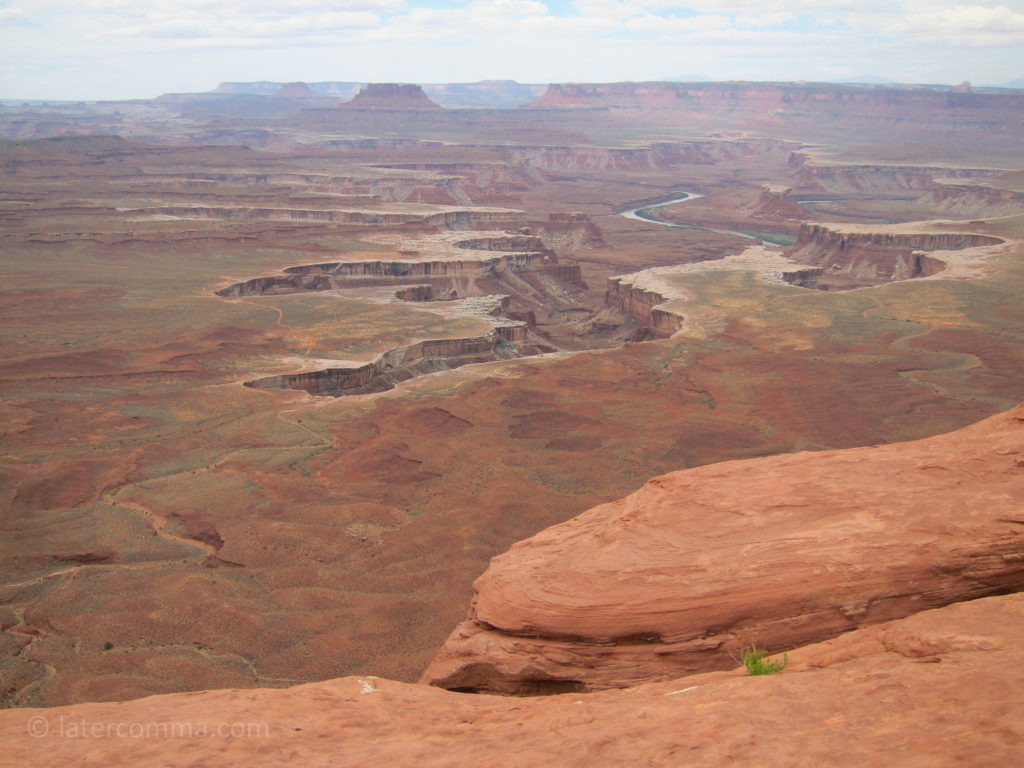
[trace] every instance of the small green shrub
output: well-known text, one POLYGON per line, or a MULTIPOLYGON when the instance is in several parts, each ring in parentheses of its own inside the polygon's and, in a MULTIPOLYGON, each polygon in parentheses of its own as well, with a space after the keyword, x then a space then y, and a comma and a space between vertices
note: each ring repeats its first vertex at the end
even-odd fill
POLYGON ((788 654, 784 654, 782 661, 768 661, 764 659, 768 652, 757 648, 756 643, 753 643, 750 648, 742 650, 742 663, 746 668, 749 675, 766 675, 778 673, 784 669, 788 663, 788 654))
POLYGON ((112 649, 114 647, 112 642, 110 641, 106 641, 103 645, 103 649, 104 651, 108 651, 112 649))

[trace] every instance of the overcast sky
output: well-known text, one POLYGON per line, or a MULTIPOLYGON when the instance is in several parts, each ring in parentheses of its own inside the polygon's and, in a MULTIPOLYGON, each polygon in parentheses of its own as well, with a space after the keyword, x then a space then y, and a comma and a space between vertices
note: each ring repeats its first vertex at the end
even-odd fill
POLYGON ((511 79, 533 83, 649 80, 692 75, 718 79, 771 80, 831 80, 876 75, 903 82, 996 84, 1024 77, 1024 0, 958 2, 951 0, 427 0, 0 0, 0 98, 83 99, 151 98, 162 93, 211 90, 221 81, 285 81, 470 82, 485 79, 511 79))

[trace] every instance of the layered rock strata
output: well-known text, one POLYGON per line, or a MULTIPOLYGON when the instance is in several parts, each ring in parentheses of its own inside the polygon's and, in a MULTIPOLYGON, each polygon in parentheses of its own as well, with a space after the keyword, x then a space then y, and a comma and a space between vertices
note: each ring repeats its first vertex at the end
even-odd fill
POLYGON ((605 299, 606 306, 620 311, 652 329, 657 336, 668 337, 682 328, 683 317, 665 307, 670 298, 653 290, 633 285, 630 281, 630 276, 608 278, 605 299))
POLYGON ((539 354, 555 350, 540 343, 529 343, 527 324, 498 326, 485 336, 453 339, 430 340, 392 349, 373 362, 361 365, 273 376, 246 382, 246 386, 262 389, 281 388, 302 390, 312 395, 336 397, 385 391, 406 380, 419 376, 457 368, 467 365, 539 354))
POLYGON ((797 152, 790 156, 789 167, 796 180, 795 186, 802 192, 840 194, 888 193, 895 194, 931 190, 937 180, 982 179, 995 177, 1005 172, 1002 168, 972 168, 952 166, 902 165, 840 163, 815 161, 803 153, 797 152))
POLYGON ((227 298, 246 296, 321 291, 378 285, 427 284, 433 287, 432 296, 441 299, 490 295, 509 288, 509 280, 534 281, 546 278, 568 285, 580 287, 583 283, 578 265, 561 263, 552 251, 507 253, 491 258, 386 260, 334 262, 285 268, 285 274, 254 278, 227 286, 216 291, 217 295, 227 298))
POLYGON ((991 187, 973 184, 957 184, 944 183, 936 184, 919 199, 920 202, 933 207, 944 214, 955 216, 988 218, 1002 216, 1021 215, 1024 211, 1024 191, 991 187))
POLYGON ((468 619, 456 628, 422 678, 444 688, 517 694, 620 687, 734 666, 737 650, 752 642, 779 651, 950 603, 1024 589, 1024 405, 954 433, 908 443, 722 463, 656 477, 631 496, 598 507, 513 546, 477 580, 468 619))
POLYGON ((940 259, 928 255, 923 251, 954 251, 1002 244, 1001 238, 971 233, 880 231, 869 229, 804 223, 801 227, 796 244, 785 254, 794 262, 820 268, 823 272, 817 287, 851 288, 934 275, 944 270, 946 264, 940 259))
POLYGON ((452 208, 445 210, 391 210, 384 208, 371 209, 271 208, 240 206, 198 206, 159 206, 125 209, 121 212, 129 216, 165 216, 177 218, 235 220, 263 219, 285 221, 306 221, 379 226, 391 226, 407 224, 457 228, 465 228, 475 225, 508 225, 523 221, 523 212, 495 209, 466 209, 452 208))

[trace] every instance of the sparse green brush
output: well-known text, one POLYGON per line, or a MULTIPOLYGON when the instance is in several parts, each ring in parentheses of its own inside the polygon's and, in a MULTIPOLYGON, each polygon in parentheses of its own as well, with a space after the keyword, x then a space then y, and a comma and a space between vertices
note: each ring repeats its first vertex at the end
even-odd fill
POLYGON ((768 652, 757 648, 756 643, 753 643, 750 648, 742 650, 742 663, 746 668, 749 675, 766 675, 778 673, 784 669, 788 663, 788 654, 784 654, 782 661, 768 661, 764 659, 768 652))

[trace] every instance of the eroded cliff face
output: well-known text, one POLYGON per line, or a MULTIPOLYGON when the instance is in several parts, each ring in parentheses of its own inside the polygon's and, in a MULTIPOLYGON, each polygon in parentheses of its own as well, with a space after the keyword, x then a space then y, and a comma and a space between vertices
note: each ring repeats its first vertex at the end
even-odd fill
POLYGON ((845 231, 826 225, 805 223, 801 227, 796 244, 785 253, 792 261, 822 269, 814 287, 826 289, 847 289, 939 274, 945 267, 944 262, 923 252, 959 250, 1001 244, 1001 238, 970 233, 942 232, 919 233, 898 232, 845 231))
MULTIPOLYGON (((516 285, 509 285, 510 281, 532 283, 537 288, 537 282, 548 279, 576 288, 583 285, 578 265, 561 263, 554 253, 545 249, 541 251, 504 253, 493 258, 380 260, 335 262, 289 267, 280 275, 255 278, 227 286, 216 291, 217 295, 227 298, 256 295, 335 290, 347 288, 373 286, 428 285, 433 288, 432 297, 450 299, 491 295, 505 291, 516 291, 516 285)), ((466 250, 510 250, 493 244, 491 238, 464 241, 466 250)), ((518 242, 530 242, 531 238, 522 238, 518 242)))
POLYGON ((797 201, 792 195, 793 191, 791 188, 779 185, 765 184, 757 200, 749 209, 753 216, 770 220, 798 219, 802 220, 808 218, 808 212, 797 201))
POLYGON ((947 604, 1024 588, 1024 545, 1020 510, 1024 507, 1024 405, 965 429, 921 441, 857 449, 785 455, 706 466, 654 478, 632 496, 596 508, 511 547, 477 580, 468 619, 455 629, 422 680, 446 688, 504 693, 537 693, 619 687, 733 666, 739 648, 754 642, 775 652, 947 604))
POLYGON ((655 291, 632 285, 627 277, 612 277, 607 280, 607 290, 605 296, 605 306, 618 310, 651 329, 654 337, 668 337, 682 328, 683 319, 681 315, 659 307, 669 301, 667 297, 655 291))
MULTIPOLYGON (((562 348, 552 338, 568 334, 581 344, 579 337, 589 334, 610 345, 619 329, 608 327, 574 329, 562 314, 591 313, 574 300, 586 288, 578 264, 562 263, 537 235, 514 231, 501 234, 485 233, 464 239, 422 240, 422 246, 439 255, 431 260, 416 250, 399 251, 402 259, 327 262, 286 268, 282 274, 255 278, 223 287, 215 293, 223 298, 378 287, 396 287, 392 296, 401 301, 422 302, 482 299, 491 306, 461 311, 488 312, 497 326, 487 335, 471 338, 430 340, 390 350, 373 362, 271 376, 245 383, 249 387, 299 389, 314 395, 340 396, 384 391, 407 379, 472 364, 548 353, 562 348), (543 331, 539 330, 538 314, 548 320, 543 331)), ((559 220, 555 224, 576 227, 588 221, 559 220)), ((636 329, 627 326, 620 334, 625 340, 636 329)), ((619 324, 629 326, 628 318, 619 324)))
POLYGON ((430 340, 390 350, 375 361, 361 366, 335 368, 269 377, 247 382, 246 386, 262 389, 281 388, 302 390, 312 395, 336 397, 385 391, 404 381, 419 376, 458 368, 467 365, 539 354, 555 350, 540 343, 530 341, 527 324, 496 327, 492 332, 484 336, 454 339, 430 340))

